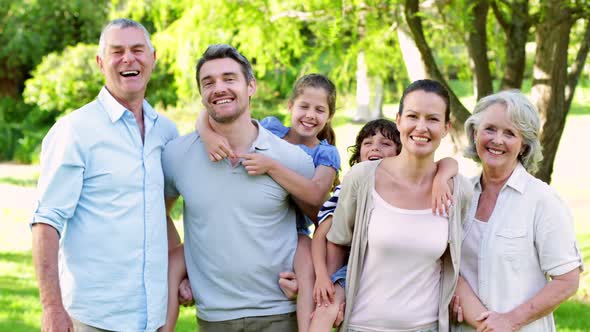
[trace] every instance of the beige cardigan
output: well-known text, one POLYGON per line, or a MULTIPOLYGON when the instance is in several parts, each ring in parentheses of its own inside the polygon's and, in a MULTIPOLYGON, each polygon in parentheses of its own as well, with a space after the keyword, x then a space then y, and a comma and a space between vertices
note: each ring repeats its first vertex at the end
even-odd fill
MULTIPOLYGON (((360 277, 363 267, 365 254, 368 243, 368 227, 371 214, 374 207, 372 192, 375 186, 375 175, 376 169, 381 160, 363 162, 354 166, 344 178, 337 206, 335 211, 331 229, 327 235, 328 240, 337 244, 351 247, 346 280, 346 302, 345 317, 339 331, 347 331, 350 317, 355 299, 358 291, 360 277)), ((458 281, 461 240, 461 224, 471 202, 472 192, 472 186, 467 179, 459 175, 453 179, 454 187, 453 197, 455 204, 449 217, 449 238, 447 248, 442 258, 441 293, 439 307, 439 332, 449 331, 449 318, 448 307, 458 281)))

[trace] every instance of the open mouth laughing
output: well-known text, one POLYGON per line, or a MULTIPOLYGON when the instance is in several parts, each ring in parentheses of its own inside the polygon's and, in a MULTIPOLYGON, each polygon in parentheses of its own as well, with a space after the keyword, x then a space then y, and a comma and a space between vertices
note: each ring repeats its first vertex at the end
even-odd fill
POLYGON ((120 75, 124 77, 134 77, 139 75, 139 71, 135 70, 126 70, 128 71, 124 71, 120 72, 120 75))

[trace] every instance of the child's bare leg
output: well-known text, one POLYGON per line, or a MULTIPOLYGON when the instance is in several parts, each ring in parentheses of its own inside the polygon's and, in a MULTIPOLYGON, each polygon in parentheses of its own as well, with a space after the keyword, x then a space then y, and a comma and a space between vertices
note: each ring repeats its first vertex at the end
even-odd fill
POLYGON ((184 249, 183 245, 180 245, 169 251, 168 282, 168 301, 166 319, 166 324, 158 330, 161 332, 173 332, 179 315, 179 302, 178 298, 179 286, 181 282, 187 275, 187 273, 184 256, 184 249))
POLYGON ((298 243, 294 260, 294 270, 297 277, 298 288, 297 305, 297 309, 298 331, 308 332, 312 312, 314 308, 313 291, 315 280, 315 275, 311 255, 311 239, 305 235, 298 235, 298 243))
POLYGON ((345 298, 345 293, 344 289, 340 284, 336 283, 334 286, 335 291, 334 302, 326 306, 317 306, 313 315, 309 328, 309 332, 330 332, 337 317, 338 313, 340 309, 340 305, 344 302, 345 298))

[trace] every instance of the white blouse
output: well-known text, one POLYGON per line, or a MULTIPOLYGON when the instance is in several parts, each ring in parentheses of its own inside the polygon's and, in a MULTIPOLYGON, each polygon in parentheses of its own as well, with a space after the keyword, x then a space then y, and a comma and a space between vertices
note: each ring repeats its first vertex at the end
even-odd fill
MULTIPOLYGON (((547 284, 550 276, 562 275, 576 268, 583 268, 582 258, 575 239, 573 219, 569 209, 553 188, 528 173, 523 166, 519 163, 500 192, 494 209, 488 221, 487 232, 482 238, 478 254, 479 259, 477 288, 479 298, 487 309, 499 312, 506 312, 529 300, 547 284)), ((464 241, 474 223, 474 218, 481 190, 480 177, 472 179, 474 186, 473 202, 464 225, 464 241)), ((555 331, 553 316, 550 314, 523 327, 520 331, 555 331)), ((472 330, 464 327, 463 331, 472 330)))

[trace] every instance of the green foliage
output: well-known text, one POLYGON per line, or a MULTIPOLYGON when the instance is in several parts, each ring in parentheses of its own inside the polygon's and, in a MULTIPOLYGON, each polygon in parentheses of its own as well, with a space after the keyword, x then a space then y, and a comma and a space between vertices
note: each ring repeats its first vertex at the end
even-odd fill
POLYGON ((79 44, 75 46, 68 47, 62 52, 55 52, 47 55, 32 73, 33 77, 26 82, 26 87, 23 95, 26 103, 35 104, 43 111, 57 111, 67 113, 93 100, 99 92, 104 80, 96 63, 95 57, 97 49, 97 45, 79 44))
MULTIPOLYGON (((74 45, 80 42, 95 41, 106 18, 107 4, 105 0, 92 1, 10 0, 0 0, 0 62, 0 123, 0 159, 14 159, 25 161, 30 161, 38 142, 55 116, 52 112, 42 115, 30 113, 39 111, 37 107, 24 104, 21 94, 24 88, 24 81, 31 76, 31 72, 43 59, 45 55, 55 51, 60 51, 68 45, 74 45)), ((66 77, 56 76, 51 81, 60 84, 66 77)))
MULTIPOLYGON (((19 68, 26 73, 41 61, 42 57, 50 52, 63 49, 67 45, 73 45, 77 43, 96 39, 106 16, 107 7, 105 1, 63 1, 41 0, 0 0, 0 45, 0 68, 19 68)), ((10 72, 0 71, 0 77, 10 74, 10 72)))

